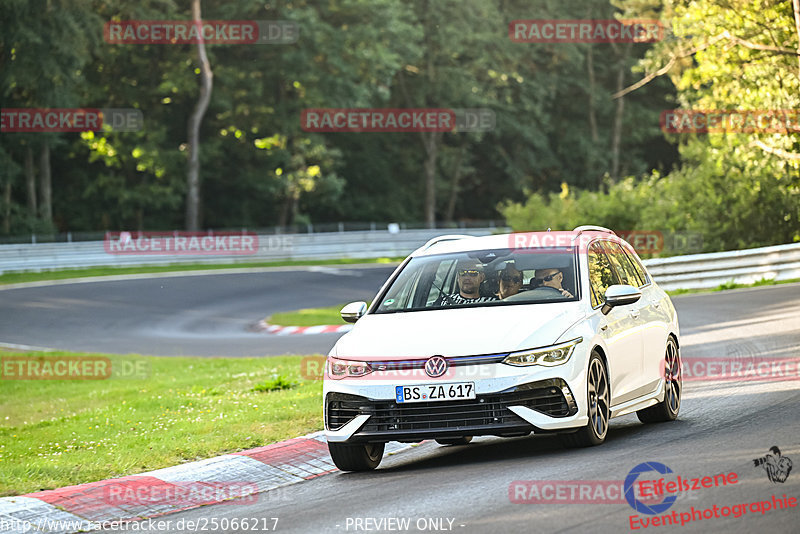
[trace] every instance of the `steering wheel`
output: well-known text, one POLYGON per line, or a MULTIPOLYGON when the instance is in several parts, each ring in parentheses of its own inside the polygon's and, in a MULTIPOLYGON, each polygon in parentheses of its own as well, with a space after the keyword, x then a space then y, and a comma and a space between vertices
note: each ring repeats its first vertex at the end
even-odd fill
POLYGON ((540 286, 533 289, 529 290, 529 292, 534 292, 542 290, 549 291, 547 290, 556 292, 559 296, 564 296, 561 291, 559 289, 548 286, 540 286))
POLYGON ((514 295, 509 296, 502 300, 505 302, 536 300, 537 291, 539 296, 549 300, 555 296, 551 294, 547 290, 556 292, 561 297, 565 296, 558 289, 547 286, 539 286, 539 287, 532 289, 522 291, 514 295), (545 292, 549 295, 544 295, 545 292))

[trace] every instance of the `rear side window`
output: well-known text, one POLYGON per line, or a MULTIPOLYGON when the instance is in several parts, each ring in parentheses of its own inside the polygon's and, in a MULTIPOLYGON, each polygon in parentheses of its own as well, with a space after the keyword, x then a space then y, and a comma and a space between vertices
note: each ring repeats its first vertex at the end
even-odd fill
POLYGON ((596 242, 590 245, 588 252, 589 277, 591 289, 591 302, 593 308, 601 305, 604 301, 605 293, 609 286, 619 283, 611 263, 604 251, 600 242, 596 242))
POLYGON ((604 241, 604 247, 617 273, 621 283, 630 285, 636 287, 642 287, 644 283, 626 255, 621 246, 617 243, 604 241))

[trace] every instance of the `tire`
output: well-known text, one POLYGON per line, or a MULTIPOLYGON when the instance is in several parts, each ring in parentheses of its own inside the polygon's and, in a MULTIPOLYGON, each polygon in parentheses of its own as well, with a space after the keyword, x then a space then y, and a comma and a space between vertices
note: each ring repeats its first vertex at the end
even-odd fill
POLYGON ((466 436, 464 437, 455 438, 437 439, 435 440, 438 444, 443 445, 465 445, 471 442, 473 436, 466 436))
POLYGON ((597 351, 593 351, 589 360, 586 382, 588 407, 587 412, 589 419, 587 425, 572 433, 560 435, 562 442, 571 447, 585 447, 598 445, 603 443, 607 435, 610 416, 610 391, 607 371, 602 359, 597 351))
POLYGON ((334 443, 328 443, 329 452, 336 467, 342 471, 353 471, 353 472, 374 470, 380 464, 386 443, 360 443, 356 444, 334 443))
POLYGON ((668 337, 664 361, 665 394, 662 402, 647 408, 637 411, 637 416, 642 423, 653 423, 674 421, 677 417, 679 412, 682 392, 682 379, 680 371, 681 367, 679 351, 675 339, 668 337))

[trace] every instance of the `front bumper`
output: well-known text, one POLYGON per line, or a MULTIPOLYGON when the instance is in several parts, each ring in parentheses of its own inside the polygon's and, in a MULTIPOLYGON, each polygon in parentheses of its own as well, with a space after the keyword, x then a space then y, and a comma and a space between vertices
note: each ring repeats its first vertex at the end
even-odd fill
POLYGON ((394 400, 375 398, 338 391, 327 391, 325 397, 325 423, 327 440, 333 442, 420 441, 424 439, 487 435, 507 437, 575 428, 586 424, 586 417, 579 415, 575 396, 566 381, 560 378, 549 378, 516 385, 497 392, 477 393, 476 399, 436 402, 398 403, 394 400))

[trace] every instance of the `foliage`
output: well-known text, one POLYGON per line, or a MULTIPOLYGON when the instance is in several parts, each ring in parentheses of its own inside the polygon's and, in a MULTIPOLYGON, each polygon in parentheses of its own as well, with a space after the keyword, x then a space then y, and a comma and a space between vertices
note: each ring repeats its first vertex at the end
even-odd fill
MULTIPOLYGON (((790 1, 713 0, 541 1, 533 8, 527 0, 374 0, 301 0, 265 4, 259 0, 203 1, 204 18, 214 20, 292 20, 300 27, 298 43, 287 45, 206 45, 214 73, 214 89, 201 133, 201 213, 204 227, 221 229, 335 221, 417 222, 424 218, 427 155, 436 148, 432 171, 435 218, 490 219, 502 212, 518 228, 568 227, 575 223, 596 223, 627 228, 702 231, 710 248, 800 240, 798 134, 663 135, 657 123, 663 109, 798 109, 799 88, 796 42, 790 1), (497 123, 492 131, 425 136, 418 133, 310 133, 300 129, 301 110, 316 107, 413 107, 484 108, 493 111, 497 123), (654 44, 515 43, 508 38, 508 23, 517 19, 610 19, 615 17, 660 18, 670 26, 669 38, 654 44), (624 107, 613 96, 620 88, 665 66, 678 55, 668 72, 624 96, 624 107)), ((1 107, 112 107, 141 109, 146 123, 141 131, 46 134, 4 133, 0 156, 0 195, 0 232, 174 229, 182 227, 185 196, 187 120, 198 94, 196 47, 189 44, 113 45, 103 42, 102 27, 106 21, 189 19, 189 3, 170 0, 4 0, 4 16, 0 23, 1 107), (50 147, 53 173, 53 222, 29 213, 23 159, 29 146, 37 152, 46 140, 50 147)))
MULTIPOLYGON (((513 228, 526 229, 555 225, 566 227, 577 221, 619 228, 667 231, 690 231, 703 233, 706 250, 723 250, 800 241, 800 131, 786 134, 756 133, 716 133, 667 136, 677 143, 682 163, 666 175, 655 171, 639 181, 631 178, 609 186, 607 192, 595 193, 582 191, 563 197, 535 193, 524 203, 506 203, 502 209, 513 228)), ((640 74, 654 73, 674 58, 678 58, 668 75, 676 90, 676 107, 700 110, 797 110, 800 105, 797 46, 791 3, 774 0, 713 2, 709 0, 690 2, 644 0, 627 4, 627 16, 646 16, 661 12, 675 37, 652 47, 638 65, 640 74)))
POLYGON ((255 384, 252 389, 253 391, 265 393, 287 389, 293 389, 298 387, 299 383, 291 380, 282 375, 273 375, 272 377, 262 382, 255 384))
POLYGON ((119 361, 144 362, 147 376, 113 377, 103 380, 0 380, 0 411, 4 416, 0 421, 0 496, 17 495, 143 472, 269 444, 320 429, 321 381, 305 379, 302 375, 303 356, 286 356, 267 358, 202 358, 93 355, 66 352, 36 353, 8 353, 1 350, 4 356, 30 356, 48 358, 84 356, 103 356, 110 359, 114 368, 119 361), (290 390, 278 390, 265 395, 254 388, 276 376, 297 385, 290 390))

